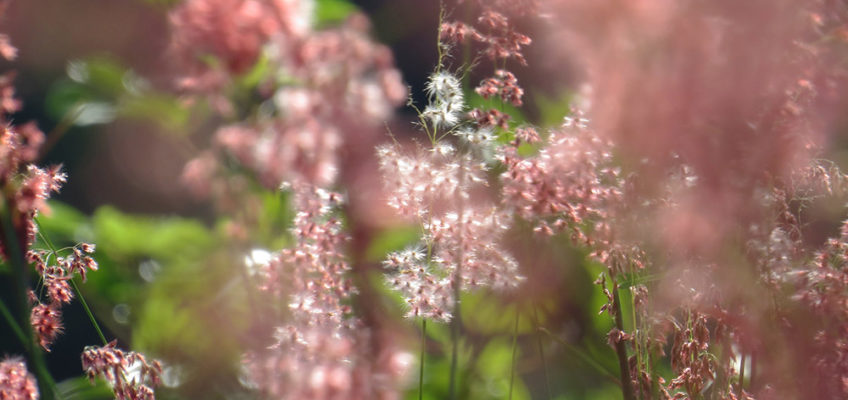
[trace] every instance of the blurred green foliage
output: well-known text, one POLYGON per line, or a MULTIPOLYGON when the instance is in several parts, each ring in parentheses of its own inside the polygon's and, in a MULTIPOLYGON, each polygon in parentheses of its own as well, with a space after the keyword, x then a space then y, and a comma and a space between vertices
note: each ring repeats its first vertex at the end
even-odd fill
POLYGON ((358 7, 348 0, 319 0, 316 2, 315 17, 316 26, 321 27, 336 24, 344 20, 354 12, 358 10, 358 7))
POLYGON ((84 241, 98 244, 95 255, 100 267, 81 288, 87 300, 93 307, 100 323, 123 342, 130 344, 133 349, 161 359, 168 365, 177 366, 181 372, 179 398, 223 398, 242 390, 237 381, 237 367, 241 349, 238 338, 250 327, 246 320, 252 315, 246 303, 244 276, 232 268, 243 263, 225 249, 226 241, 222 234, 194 220, 175 217, 156 217, 128 215, 108 206, 101 207, 89 218, 61 203, 51 202, 52 214, 39 219, 44 232, 57 246, 61 247, 84 241))
POLYGON ((47 114, 62 125, 85 126, 109 123, 120 117, 153 122, 162 130, 174 134, 186 131, 185 127, 189 121, 191 110, 182 104, 172 95, 152 89, 148 82, 123 65, 107 56, 69 61, 66 70, 67 78, 54 83, 45 100, 47 114))
POLYGON ((111 390, 103 380, 96 380, 94 386, 86 377, 79 377, 70 379, 57 383, 57 391, 60 399, 69 400, 110 400, 114 398, 111 390))

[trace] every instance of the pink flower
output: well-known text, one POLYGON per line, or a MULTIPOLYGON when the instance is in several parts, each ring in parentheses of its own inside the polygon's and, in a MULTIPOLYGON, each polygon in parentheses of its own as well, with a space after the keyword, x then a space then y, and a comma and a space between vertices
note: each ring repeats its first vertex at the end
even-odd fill
POLYGON ((35 379, 27 370, 24 362, 19 358, 5 358, 0 364, 0 399, 7 400, 38 400, 39 394, 35 379))
POLYGON ((98 376, 106 380, 112 388, 116 400, 154 400, 154 395, 153 389, 161 384, 162 364, 156 360, 148 361, 144 355, 132 351, 124 352, 116 347, 117 341, 113 341, 102 347, 90 346, 86 347, 81 356, 83 369, 92 381, 98 376), (130 376, 130 369, 138 369, 138 376, 130 376))
POLYGON ((399 350, 390 345, 376 346, 377 341, 359 319, 352 314, 347 302, 356 290, 348 278, 350 267, 345 257, 348 238, 334 212, 344 199, 341 195, 301 183, 294 183, 286 186, 292 190, 296 214, 292 229, 294 244, 263 265, 264 289, 278 296, 285 296, 281 301, 288 305, 289 317, 277 326, 274 344, 269 348, 245 355, 245 365, 249 378, 261 391, 274 398, 301 399, 356 399, 397 398, 395 383, 403 367, 387 361, 396 359, 399 350))
POLYGON ((34 306, 31 312, 30 321, 38 339, 39 343, 45 350, 50 351, 50 347, 57 337, 62 333, 63 329, 60 306, 59 304, 43 304, 39 303, 34 306))

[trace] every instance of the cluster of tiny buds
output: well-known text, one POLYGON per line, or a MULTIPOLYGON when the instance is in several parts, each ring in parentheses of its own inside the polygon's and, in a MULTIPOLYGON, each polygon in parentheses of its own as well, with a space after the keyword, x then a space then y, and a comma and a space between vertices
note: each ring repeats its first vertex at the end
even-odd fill
POLYGON ((483 110, 476 108, 468 112, 468 117, 480 127, 498 127, 504 129, 508 129, 509 127, 510 115, 495 109, 483 110))
POLYGON ((541 141, 539 134, 535 128, 529 126, 517 128, 515 132, 515 140, 517 141, 512 144, 515 146, 519 145, 522 143, 533 144, 537 143, 541 141))
POLYGON ((532 41, 529 37, 516 31, 514 26, 504 14, 487 7, 478 19, 477 22, 485 32, 461 22, 444 22, 440 27, 440 39, 460 44, 468 39, 481 43, 484 47, 482 53, 493 61, 513 58, 523 65, 527 64, 526 60, 521 51, 523 46, 529 45, 532 41))
POLYGON ((481 96, 486 99, 496 96, 507 102, 519 107, 523 104, 522 99, 524 91, 518 84, 517 79, 513 73, 502 69, 495 71, 495 76, 486 79, 474 90, 481 96))
POLYGON ((97 270, 97 262, 89 255, 95 251, 95 245, 83 243, 72 248, 72 254, 66 257, 57 257, 55 265, 48 263, 53 253, 42 250, 31 250, 27 252, 27 261, 34 264, 47 294, 48 302, 43 304, 33 290, 28 293, 30 302, 34 305, 31 311, 30 322, 37 336, 39 343, 45 350, 49 351, 51 345, 63 330, 61 307, 65 304, 69 304, 74 297, 74 293, 68 282, 78 273, 85 280, 87 270, 97 270))
POLYGON ((452 281, 449 276, 442 276, 435 270, 438 265, 443 269, 442 260, 432 258, 428 260, 424 249, 417 247, 389 254, 383 264, 392 274, 386 276, 389 286, 394 290, 402 294, 406 302, 407 309, 406 318, 417 318, 421 317, 444 322, 449 321, 452 317, 450 309, 453 300, 452 281))
POLYGON ((700 393, 707 380, 715 376, 715 363, 708 352, 710 340, 710 334, 707 324, 707 317, 702 314, 697 314, 691 320, 691 326, 686 327, 675 325, 674 341, 671 353, 671 364, 673 371, 679 375, 671 381, 670 389, 685 388, 688 393, 700 393))
POLYGON ((113 341, 102 347, 89 346, 85 348, 81 356, 83 368, 92 383, 98 375, 106 380, 112 388, 117 400, 154 400, 153 387, 161 385, 162 364, 156 360, 148 361, 144 355, 134 352, 125 352, 115 347, 117 342, 113 341), (134 376, 133 369, 138 369, 138 374, 134 376))

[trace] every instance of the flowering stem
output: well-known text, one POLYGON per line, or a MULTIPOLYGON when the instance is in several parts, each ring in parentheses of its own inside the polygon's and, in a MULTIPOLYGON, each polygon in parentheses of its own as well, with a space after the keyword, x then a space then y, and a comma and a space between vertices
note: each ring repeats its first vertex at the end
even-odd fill
POLYGON ((17 337, 24 346, 28 345, 28 340, 24 332, 20 326, 14 318, 12 314, 4 302, 0 299, 0 313, 2 313, 4 318, 12 329, 17 337))
MULTIPOLYGON (((450 380, 449 391, 451 400, 456 399, 456 393, 458 361, 459 340, 461 324, 461 318, 460 301, 462 278, 462 268, 464 260, 463 246, 460 245, 458 251, 458 260, 456 268, 453 278, 454 315, 452 322, 452 339, 453 345, 451 363, 450 380)), ((464 233, 465 229, 464 222, 464 198, 460 195, 458 196, 459 222, 459 232, 464 233)), ((464 156, 460 158, 460 164, 458 181, 460 185, 464 185, 465 175, 465 162, 466 158, 464 156)))
POLYGON ((460 326, 460 308, 459 300, 460 292, 459 287, 461 280, 460 271, 461 273, 461 261, 457 267, 456 274, 454 278, 454 306, 455 314, 452 321, 452 330, 451 334, 453 346, 451 360, 449 392, 450 394, 449 399, 454 400, 456 399, 456 386, 458 363, 458 358, 460 326))
POLYGON ((514 383, 516 362, 517 346, 517 342, 519 322, 520 313, 518 307, 516 307, 516 312, 514 329, 512 345, 512 358, 510 379, 509 390, 509 400, 512 400, 514 383))
POLYGON ((74 279, 70 279, 71 285, 75 293, 89 318, 93 325, 98 335, 104 346, 108 344, 108 342, 105 337, 101 329, 95 319, 91 311, 77 285, 74 279))
MULTIPOLYGON (((17 303, 18 321, 18 327, 29 326, 30 309, 27 298, 26 292, 29 287, 27 276, 27 264, 21 250, 10 213, 0 211, 0 218, 2 222, 3 234, 8 258, 15 281, 15 294, 17 303)), ((40 350, 31 331, 24 342, 24 346, 27 350, 27 359, 29 364, 36 376, 40 394, 43 400, 52 400, 56 398, 55 384, 46 367, 40 350)), ((4 211, 12 212, 9 208, 4 211)))
POLYGON ((558 337, 544 327, 540 327, 539 331, 546 334, 550 338, 563 346, 570 351, 587 364, 593 367, 598 372, 615 384, 620 386, 620 381, 618 377, 616 377, 614 373, 602 366, 590 356, 569 342, 558 337))
POLYGON ((550 399, 552 398, 551 389, 549 381, 549 375, 546 363, 544 348, 542 341, 542 328, 539 322, 537 307, 534 302, 533 307, 533 313, 534 323, 536 326, 538 331, 537 335, 537 343, 542 364, 542 367, 545 379, 545 384, 547 392, 547 398, 550 399))
POLYGON ((83 106, 82 102, 76 102, 62 117, 58 124, 46 135, 47 141, 40 149, 39 159, 43 159, 47 154, 73 125, 81 115, 83 110, 83 106))
POLYGON ((641 340, 641 336, 639 325, 634 298, 633 286, 630 287, 631 303, 632 307, 631 308, 632 328, 633 332, 634 348, 637 360, 636 371, 637 389, 636 397, 640 400, 642 399, 641 381, 642 371, 647 370, 646 366, 643 370, 643 358, 642 354, 644 350, 641 340))
POLYGON ((436 69, 436 73, 440 72, 443 65, 444 54, 441 39, 441 27, 444 20, 447 12, 444 5, 444 2, 440 0, 439 5, 439 18, 438 23, 439 29, 437 29, 436 37, 437 41, 437 57, 438 57, 436 69))
MULTIPOLYGON (((622 392, 624 400, 633 400, 635 399, 631 382, 626 346, 624 340, 620 339, 615 341, 615 348, 619 363, 621 378, 621 382, 622 392)), ((617 282, 613 281, 613 303, 612 307, 614 314, 615 327, 621 332, 624 332, 623 320, 622 316, 619 290, 617 282)))
MULTIPOLYGON (((86 302, 74 279, 69 279, 72 289, 79 300, 96 331, 104 346, 108 344, 108 343, 101 329, 95 319, 94 316, 86 302)), ((38 233, 43 242, 47 245, 55 258, 58 260, 59 256, 57 251, 47 236, 43 234, 40 223, 34 217, 34 221, 38 229, 38 233)))
POLYGON ((749 382, 749 390, 753 391, 754 390, 755 376, 756 368, 755 370, 756 364, 756 352, 752 352, 751 357, 749 363, 750 367, 749 382))
POLYGON ((424 367, 426 347, 426 318, 422 318, 422 337, 420 358, 419 377, 419 400, 423 400, 423 393, 424 371, 424 367))

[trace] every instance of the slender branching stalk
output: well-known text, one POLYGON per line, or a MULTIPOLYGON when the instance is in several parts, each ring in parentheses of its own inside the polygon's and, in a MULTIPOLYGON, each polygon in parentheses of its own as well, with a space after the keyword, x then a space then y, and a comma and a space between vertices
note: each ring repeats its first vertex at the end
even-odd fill
MULTIPOLYGON (((630 374, 626 345, 625 340, 615 340, 615 350, 618 358, 621 377, 622 396, 624 400, 635 400, 630 374)), ((618 283, 613 275, 613 301, 612 310, 614 314, 614 320, 615 326, 620 332, 624 332, 624 327, 623 322, 618 283)))
POLYGON ((750 365, 749 388, 752 392, 755 388, 754 384, 755 384, 756 361, 756 352, 752 352, 750 361, 750 365))
POLYGON ((590 366, 603 376, 616 385, 620 385, 620 381, 613 371, 609 370, 600 364, 593 358, 578 347, 555 335, 547 329, 540 326, 539 331, 547 335, 548 337, 564 347, 589 366, 590 366))
POLYGON ((511 369, 510 373, 509 394, 509 400, 512 400, 516 366, 517 345, 518 331, 519 325, 520 311, 516 305, 514 330, 513 334, 512 347, 511 369))
POLYGON ((426 333, 426 318, 422 318, 422 336, 420 357, 419 376, 418 399, 423 400, 424 368, 425 363, 426 345, 427 338, 426 333))
MULTIPOLYGON (((106 339, 101 329, 94 316, 77 285, 76 281, 74 279, 70 279, 70 283, 75 295, 76 295, 94 328, 97 333, 99 338, 104 346, 109 343, 106 339)), ((38 235, 47 246, 57 260, 59 255, 57 250, 47 236, 43 234, 43 231, 37 218, 34 218, 34 222, 38 228, 38 235)))
POLYGON ((0 299, 0 312, 3 316, 6 321, 13 331, 17 338, 18 338, 22 345, 26 346, 28 344, 28 340, 23 330, 15 319, 13 315, 4 302, 0 299))
POLYGON ((88 317, 96 331, 101 341, 104 346, 109 343, 106 339, 99 325, 96 321, 93 314, 90 309, 85 300, 75 281, 76 280, 71 279, 70 282, 75 294, 78 298, 86 313, 88 317))
POLYGON ((636 377, 635 378, 637 383, 636 397, 640 400, 642 399, 641 380, 641 373, 643 370, 643 359, 642 354, 643 350, 641 338, 642 336, 639 326, 639 322, 637 316, 635 302, 633 301, 634 297, 633 286, 630 287, 631 309, 632 328, 634 340, 634 349, 637 359, 636 377))
POLYGON ((533 322, 537 329, 537 344, 541 360, 545 383, 548 400, 552 398, 552 394, 550 385, 549 376, 542 338, 542 329, 541 325, 539 321, 538 313, 536 304, 534 302, 533 307, 533 322))
MULTIPOLYGON (((449 390, 451 400, 456 399, 456 388, 457 384, 459 340, 461 325, 460 294, 461 295, 463 254, 462 247, 460 246, 457 264, 453 279, 454 311, 454 315, 452 321, 452 338, 453 346, 451 360, 450 381, 449 390)), ((458 196, 459 206, 459 215, 458 219, 460 232, 464 232, 464 202, 462 196, 458 196)), ((459 171, 459 182, 460 186, 464 184, 465 178, 465 158, 462 156, 459 171)))

